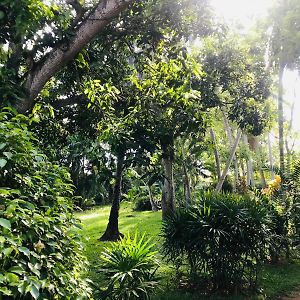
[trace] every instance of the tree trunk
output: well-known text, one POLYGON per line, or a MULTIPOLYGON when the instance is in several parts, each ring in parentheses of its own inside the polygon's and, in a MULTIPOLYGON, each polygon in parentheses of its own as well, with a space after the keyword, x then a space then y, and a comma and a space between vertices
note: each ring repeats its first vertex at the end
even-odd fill
POLYGON ((247 185, 252 186, 254 186, 253 169, 253 164, 251 159, 248 159, 246 163, 247 169, 247 185))
POLYGON ((286 157, 286 170, 287 174, 290 174, 291 169, 292 157, 292 151, 294 146, 294 142, 290 147, 287 134, 288 136, 288 133, 291 138, 291 134, 293 123, 294 114, 295 100, 292 104, 291 109, 290 121, 285 139, 286 157))
POLYGON ((114 189, 113 195, 112 206, 110 212, 109 221, 105 232, 100 239, 102 241, 115 241, 120 239, 120 237, 124 236, 119 231, 118 221, 119 217, 120 200, 121 196, 122 180, 123 168, 124 164, 125 152, 124 153, 123 151, 118 154, 117 159, 116 179, 114 189))
MULTIPOLYGON (((233 146, 234 140, 233 142, 232 130, 229 123, 224 111, 225 110, 222 110, 224 122, 225 128, 226 129, 229 142, 230 148, 234 147, 233 146)), ((236 191, 236 188, 237 182, 239 178, 238 163, 236 155, 234 154, 233 158, 234 164, 234 177, 233 186, 233 190, 236 191)))
POLYGON ((149 197, 150 202, 152 211, 158 211, 158 208, 153 198, 152 189, 151 191, 151 187, 148 183, 147 186, 149 197))
POLYGON ((275 179, 274 168, 273 159, 272 148, 270 136, 270 132, 268 135, 268 144, 269 160, 270 165, 271 179, 273 180, 275 179))
POLYGON ((216 171, 218 180, 220 179, 221 175, 220 159, 217 147, 216 141, 215 134, 212 128, 210 128, 210 136, 213 143, 213 148, 215 160, 216 166, 216 171))
POLYGON ((162 214, 163 218, 174 211, 175 209, 175 191, 174 184, 173 171, 173 167, 174 151, 172 146, 168 145, 167 147, 162 147, 163 149, 163 157, 162 162, 164 170, 164 184, 162 194, 162 214))
POLYGON ((191 190, 189 174, 188 174, 185 162, 183 162, 184 181, 184 185, 185 195, 186 206, 189 207, 191 203, 191 190))
MULTIPOLYGON (((247 158, 246 164, 247 172, 247 185, 249 186, 253 186, 254 184, 253 171, 253 167, 252 160, 251 158, 247 158)), ((245 135, 243 135, 243 139, 245 146, 249 147, 248 137, 245 135)))
POLYGON ((280 62, 279 67, 279 72, 278 101, 278 119, 279 139, 279 144, 280 164, 280 171, 281 175, 283 175, 285 171, 284 152, 284 138, 283 117, 283 77, 285 66, 285 64, 280 62))
POLYGON ((63 44, 55 48, 48 54, 46 59, 39 65, 38 65, 28 74, 25 88, 27 89, 28 97, 17 106, 17 110, 21 113, 25 113, 32 108, 34 104, 34 100, 38 95, 47 81, 60 70, 62 66, 72 59, 108 24, 121 12, 126 9, 126 7, 135 0, 103 0, 98 3, 85 20, 83 20, 81 24, 75 32, 73 38, 63 44))
POLYGON ((241 129, 239 129, 237 133, 237 135, 234 143, 231 149, 230 154, 230 155, 227 161, 226 166, 215 189, 215 192, 220 192, 226 176, 230 167, 231 164, 234 156, 236 152, 238 144, 240 140, 242 133, 241 129))
POLYGON ((258 166, 260 174, 261 185, 264 189, 267 185, 267 184, 263 168, 263 159, 262 146, 259 142, 257 136, 257 147, 254 148, 256 153, 258 157, 258 166))

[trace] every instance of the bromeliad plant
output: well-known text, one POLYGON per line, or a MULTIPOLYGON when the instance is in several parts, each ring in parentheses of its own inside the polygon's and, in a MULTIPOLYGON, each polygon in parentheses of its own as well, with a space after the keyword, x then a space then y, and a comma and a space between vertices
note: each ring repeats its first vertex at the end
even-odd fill
POLYGON ((129 233, 119 241, 115 243, 111 243, 110 247, 106 247, 101 256, 101 260, 103 264, 103 270, 107 276, 108 280, 105 296, 108 299, 128 300, 131 299, 149 299, 149 295, 153 292, 158 283, 155 280, 155 273, 159 265, 157 260, 155 257, 156 253, 153 249, 154 245, 150 243, 150 239, 146 239, 144 234, 139 238, 137 232, 132 238, 129 233))

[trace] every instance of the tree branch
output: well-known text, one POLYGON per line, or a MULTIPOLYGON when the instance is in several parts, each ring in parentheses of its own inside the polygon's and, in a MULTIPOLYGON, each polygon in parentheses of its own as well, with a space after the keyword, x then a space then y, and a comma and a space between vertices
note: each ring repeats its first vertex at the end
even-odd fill
POLYGON ((49 54, 43 63, 29 73, 27 79, 26 85, 25 87, 28 92, 28 97, 16 107, 20 113, 25 113, 33 107, 34 101, 45 84, 51 77, 57 73, 64 64, 72 59, 109 23, 121 12, 125 10, 128 6, 136 0, 102 0, 81 24, 75 32, 74 36, 65 47, 56 46, 49 54))

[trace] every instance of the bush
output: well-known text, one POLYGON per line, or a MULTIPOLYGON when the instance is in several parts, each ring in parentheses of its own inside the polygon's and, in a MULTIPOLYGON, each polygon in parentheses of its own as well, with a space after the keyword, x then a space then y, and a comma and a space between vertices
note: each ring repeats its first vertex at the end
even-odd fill
POLYGON ((136 198, 134 205, 135 203, 134 210, 137 211, 151 211, 152 209, 152 207, 150 201, 148 197, 141 197, 137 199, 136 198))
POLYGON ((96 205, 96 203, 94 199, 92 198, 84 198, 81 196, 74 196, 73 199, 72 199, 76 210, 86 210, 96 205))
POLYGON ((38 150, 37 141, 27 128, 28 119, 22 115, 17 115, 10 109, 4 109, 0 114, 0 247, 0 294, 5 296, 5 299, 27 299, 31 298, 38 299, 76 299, 80 294, 82 298, 88 298, 91 292, 86 280, 80 278, 85 266, 86 261, 82 253, 82 246, 80 240, 78 225, 72 213, 71 199, 73 187, 70 180, 70 175, 65 169, 53 164, 38 150))
POLYGON ((137 232, 133 238, 129 234, 116 243, 111 243, 110 247, 105 249, 101 256, 101 260, 104 266, 103 269, 108 279, 108 286, 105 297, 112 299, 122 300, 137 299, 149 299, 149 295, 157 285, 154 276, 159 264, 155 258, 156 252, 152 250, 154 245, 150 244, 150 240, 146 240, 144 235, 138 239, 137 232))
POLYGON ((182 209, 167 217, 163 222, 162 235, 164 239, 163 246, 164 255, 179 268, 186 260, 191 275, 209 276, 214 288, 221 290, 232 291, 247 286, 253 288, 256 284, 258 267, 265 258, 272 238, 271 231, 272 222, 267 210, 264 206, 250 198, 228 194, 203 193, 200 197, 197 204, 187 209, 182 209))

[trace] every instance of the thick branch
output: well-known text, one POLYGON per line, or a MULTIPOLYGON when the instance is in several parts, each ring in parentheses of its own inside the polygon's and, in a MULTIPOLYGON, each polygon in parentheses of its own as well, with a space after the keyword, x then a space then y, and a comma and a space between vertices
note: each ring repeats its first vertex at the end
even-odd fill
POLYGON ((130 4, 136 0, 102 0, 95 8, 87 18, 87 19, 83 21, 76 31, 73 37, 65 47, 58 46, 54 48, 42 65, 37 68, 31 73, 28 76, 26 87, 28 94, 28 98, 17 106, 19 112, 24 113, 32 108, 34 100, 38 95, 47 81, 54 75, 55 75, 64 64, 72 59, 109 23, 130 4))

